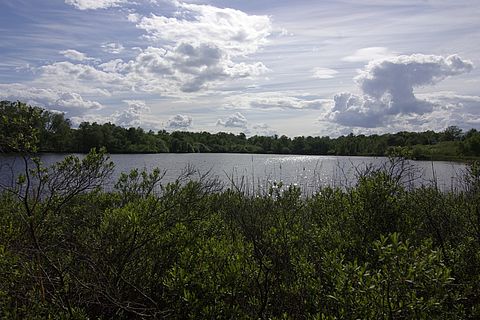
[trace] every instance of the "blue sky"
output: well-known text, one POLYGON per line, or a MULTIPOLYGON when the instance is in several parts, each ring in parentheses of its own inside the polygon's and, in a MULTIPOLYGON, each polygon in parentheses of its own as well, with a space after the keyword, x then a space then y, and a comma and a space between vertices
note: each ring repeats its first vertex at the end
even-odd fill
POLYGON ((476 0, 357 0, 289 1, 283 0, 247 1, 231 0, 215 1, 141 0, 1 0, 0 5, 0 99, 19 100, 64 113, 76 126, 83 121, 112 122, 125 127, 136 126, 154 130, 230 131, 236 133, 258 134, 315 135, 367 134, 402 131, 442 130, 451 124, 465 128, 480 128, 480 18, 480 2, 476 0))

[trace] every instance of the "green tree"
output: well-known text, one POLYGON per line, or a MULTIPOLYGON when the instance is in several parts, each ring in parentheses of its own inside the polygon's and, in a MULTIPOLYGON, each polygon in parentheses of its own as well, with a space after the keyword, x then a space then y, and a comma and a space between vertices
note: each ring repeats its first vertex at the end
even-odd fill
POLYGON ((442 134, 442 140, 447 141, 456 141, 461 139, 463 131, 457 126, 448 126, 450 127, 446 128, 442 134))

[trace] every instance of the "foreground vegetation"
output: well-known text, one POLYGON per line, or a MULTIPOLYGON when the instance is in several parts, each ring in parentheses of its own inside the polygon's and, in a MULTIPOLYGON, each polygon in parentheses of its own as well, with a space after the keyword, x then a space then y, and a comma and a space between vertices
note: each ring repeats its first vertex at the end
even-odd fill
MULTIPOLYGON (((16 116, 0 118, 0 151, 16 151, 25 171, 10 183, 0 180, 0 319, 201 319, 205 318, 228 319, 478 319, 480 315, 480 166, 474 162, 465 174, 463 189, 443 193, 433 185, 415 189, 408 188, 409 166, 403 157, 391 157, 389 165, 364 171, 355 186, 347 188, 324 188, 307 198, 297 188, 277 185, 256 192, 233 185, 224 187, 206 175, 192 181, 192 172, 187 171, 173 183, 162 184, 163 171, 142 172, 134 171, 122 175, 109 193, 102 188, 109 179, 114 167, 104 149, 91 152, 81 160, 73 155, 46 169, 36 156, 42 141, 44 111, 21 105, 16 116)), ((0 163, 0 175, 9 173, 9 168, 0 163)))
POLYGON ((145 319, 149 318, 194 319, 212 318, 309 319, 412 319, 479 319, 480 312, 480 169, 474 164, 466 175, 464 191, 442 193, 433 186, 410 190, 403 187, 404 161, 392 157, 390 166, 364 172, 355 187, 347 189, 324 188, 311 197, 303 197, 298 188, 275 186, 254 194, 232 187, 222 191, 218 183, 205 177, 193 182, 187 172, 175 182, 163 185, 161 170, 123 174, 111 193, 100 189, 114 168, 104 152, 93 151, 82 160, 72 156, 49 168, 45 168, 30 154, 24 153, 26 170, 13 186, 3 185, 0 197, 0 317, 6 319, 145 319))
POLYGON ((302 137, 289 138, 285 136, 254 136, 247 138, 243 133, 236 135, 231 133, 185 132, 150 131, 146 132, 140 128, 123 128, 110 123, 101 124, 84 122, 76 129, 71 128, 70 122, 61 114, 51 112, 19 102, 1 101, 0 106, 0 114, 9 124, 0 129, 15 130, 23 130, 21 123, 14 123, 14 119, 29 117, 36 119, 29 124, 38 131, 38 146, 40 152, 71 152, 86 153, 92 148, 105 148, 111 153, 209 152, 258 153, 325 155, 349 155, 382 156, 389 155, 394 148, 403 147, 408 151, 409 157, 414 159, 451 160, 470 159, 480 157, 480 133, 473 129, 465 133, 456 126, 446 128, 443 132, 428 131, 424 132, 399 132, 394 134, 372 135, 349 135, 336 138, 322 137, 302 137))

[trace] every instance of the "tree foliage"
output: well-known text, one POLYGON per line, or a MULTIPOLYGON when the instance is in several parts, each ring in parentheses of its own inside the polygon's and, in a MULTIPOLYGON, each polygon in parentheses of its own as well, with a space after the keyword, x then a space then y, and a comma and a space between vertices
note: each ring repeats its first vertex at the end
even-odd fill
POLYGON ((423 132, 402 132, 368 136, 351 134, 334 138, 324 137, 300 136, 292 138, 285 136, 252 136, 248 138, 243 133, 237 134, 221 132, 213 134, 208 132, 188 132, 146 131, 141 128, 125 128, 109 123, 102 124, 83 122, 75 129, 71 128, 69 120, 64 118, 64 114, 54 113, 19 102, 2 101, 0 105, 1 122, 0 131, 0 148, 4 151, 17 152, 31 148, 31 144, 37 146, 35 151, 48 152, 66 152, 87 153, 93 148, 104 148, 111 153, 161 153, 165 152, 180 153, 203 152, 299 154, 314 155, 387 156, 400 147, 404 148, 412 159, 455 159, 476 157, 480 156, 480 133, 473 129, 465 133, 457 126, 450 126, 442 132, 427 131, 423 132), (13 135, 20 145, 11 145, 10 139, 13 135), (21 136, 30 131, 34 136, 21 136))
POLYGON ((304 197, 296 187, 277 185, 253 194, 234 188, 221 191, 215 181, 204 177, 198 181, 190 181, 190 169, 174 183, 162 184, 162 170, 143 172, 135 170, 120 177, 112 191, 101 189, 113 167, 103 149, 92 152, 82 159, 72 156, 47 169, 35 160, 29 169, 30 188, 26 188, 27 179, 19 179, 16 185, 3 187, 0 197, 0 317, 7 319, 147 319, 224 318, 233 319, 340 319, 344 318, 377 319, 478 319, 480 311, 480 185, 478 164, 473 164, 465 175, 465 190, 442 193, 434 185, 412 190, 404 185, 405 168, 397 157, 391 157, 391 166, 362 172, 357 184, 349 188, 324 188, 310 197, 304 197))

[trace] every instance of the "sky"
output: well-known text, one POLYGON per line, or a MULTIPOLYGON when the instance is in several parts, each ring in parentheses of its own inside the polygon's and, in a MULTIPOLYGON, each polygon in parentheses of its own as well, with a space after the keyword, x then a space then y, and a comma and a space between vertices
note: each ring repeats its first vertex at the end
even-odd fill
POLYGON ((147 130, 178 130, 244 133, 248 135, 327 136, 334 137, 347 134, 377 134, 402 131, 442 130, 454 124, 465 130, 480 127, 480 0, 204 0, 186 1, 174 0, 0 0, 0 100, 19 100, 65 114, 75 127, 85 121, 98 123, 111 122, 124 127, 139 126, 147 130))

